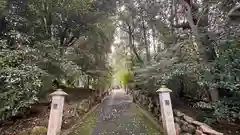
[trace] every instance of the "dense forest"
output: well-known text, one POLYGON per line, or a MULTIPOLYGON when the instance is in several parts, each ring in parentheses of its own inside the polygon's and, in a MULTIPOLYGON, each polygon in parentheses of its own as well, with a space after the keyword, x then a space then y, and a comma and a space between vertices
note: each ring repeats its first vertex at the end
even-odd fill
POLYGON ((111 1, 72 0, 22 0, 18 1, 12 0, 1 0, 1 9, 0 30, 1 34, 0 71, 0 103, 0 119, 5 120, 24 111, 33 104, 39 102, 39 98, 49 89, 53 86, 58 87, 62 85, 71 87, 76 86, 80 86, 96 88, 100 89, 106 87, 103 85, 108 84, 111 68, 108 63, 108 55, 113 38, 114 28, 115 30, 113 19, 110 18, 114 12, 115 3, 111 3, 111 1))
MULTIPOLYGON (((141 90, 150 93, 154 93, 162 84, 166 84, 169 88, 173 90, 172 97, 174 107, 179 108, 183 106, 188 106, 193 110, 199 108, 207 113, 200 120, 212 124, 223 125, 227 123, 240 123, 240 106, 239 93, 240 87, 239 82, 240 72, 240 41, 239 2, 236 0, 172 0, 165 1, 153 0, 133 0, 122 2, 121 8, 118 13, 120 39, 116 46, 121 52, 117 56, 121 59, 123 54, 127 57, 121 60, 125 61, 127 68, 132 76, 129 83, 129 87, 134 87, 135 90, 141 90), (182 101, 187 99, 188 103, 182 101)), ((195 110, 193 114, 197 115, 195 110)))
POLYGON ((34 104, 40 102, 41 96, 53 87, 86 87, 101 90, 115 84, 113 77, 118 79, 131 90, 142 90, 153 94, 163 83, 172 89, 174 107, 180 107, 182 99, 198 104, 190 105, 206 110, 208 115, 203 119, 207 123, 231 123, 240 124, 240 15, 240 8, 238 0, 126 0, 122 1, 114 0, 0 0, 0 108, 0 121, 4 121, 25 111, 34 104))

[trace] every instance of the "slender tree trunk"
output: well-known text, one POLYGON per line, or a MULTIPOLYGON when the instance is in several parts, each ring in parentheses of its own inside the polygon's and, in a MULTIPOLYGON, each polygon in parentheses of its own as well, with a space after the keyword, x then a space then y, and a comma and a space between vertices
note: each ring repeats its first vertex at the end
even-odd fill
POLYGON ((197 25, 194 24, 192 13, 192 9, 191 8, 188 4, 188 3, 183 0, 180 0, 181 4, 185 7, 186 7, 187 11, 186 9, 186 18, 192 31, 192 33, 194 37, 195 41, 198 46, 197 45, 198 49, 197 47, 199 58, 199 62, 207 63, 205 62, 207 62, 207 58, 205 52, 205 48, 201 40, 200 35, 198 30, 197 25))
POLYGON ((157 40, 156 36, 156 32, 153 26, 152 27, 152 35, 153 43, 154 53, 157 53, 157 45, 156 42, 157 44, 156 38, 157 40))
POLYGON ((137 58, 138 60, 142 62, 142 60, 140 56, 138 55, 137 50, 133 43, 134 42, 134 38, 132 30, 132 28, 128 23, 128 35, 130 48, 133 52, 137 58))
POLYGON ((173 16, 176 16, 176 4, 175 0, 171 0, 171 4, 170 9, 171 7, 170 11, 171 9, 171 17, 170 21, 171 27, 171 35, 173 35, 174 31, 174 19, 175 17, 173 16))
POLYGON ((150 53, 148 43, 147 34, 147 30, 145 22, 142 16, 142 25, 143 31, 144 43, 146 54, 147 62, 151 61, 150 60, 150 53))
MULTIPOLYGON (((208 48, 211 48, 207 51, 210 51, 207 53, 212 55, 207 55, 207 60, 213 60, 217 57, 216 56, 214 49, 214 45, 212 45, 212 42, 208 40, 207 36, 205 39, 206 39, 205 46, 212 46, 208 48)), ((208 26, 209 24, 209 19, 208 17, 210 5, 209 7, 209 0, 203 0, 203 6, 204 6, 206 10, 205 9, 203 14, 203 18, 204 24, 205 22, 208 26)), ((219 100, 219 90, 218 88, 214 86, 210 86, 209 89, 210 94, 211 92, 211 101, 214 101, 215 102, 219 100)), ((207 33, 208 31, 208 30, 206 27, 204 28, 207 33)))

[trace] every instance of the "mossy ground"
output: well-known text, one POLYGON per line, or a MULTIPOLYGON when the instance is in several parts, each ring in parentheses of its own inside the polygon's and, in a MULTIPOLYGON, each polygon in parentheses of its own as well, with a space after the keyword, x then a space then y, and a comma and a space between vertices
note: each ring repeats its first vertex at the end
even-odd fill
POLYGON ((96 123, 98 116, 98 110, 97 112, 98 108, 97 110, 93 112, 81 122, 79 124, 75 129, 72 129, 74 130, 67 135, 91 135, 96 125, 96 123))
POLYGON ((132 108, 134 112, 136 112, 135 118, 136 116, 137 121, 142 121, 145 131, 146 135, 163 135, 163 134, 160 130, 159 132, 159 128, 148 119, 139 109, 135 104, 132 104, 132 108))

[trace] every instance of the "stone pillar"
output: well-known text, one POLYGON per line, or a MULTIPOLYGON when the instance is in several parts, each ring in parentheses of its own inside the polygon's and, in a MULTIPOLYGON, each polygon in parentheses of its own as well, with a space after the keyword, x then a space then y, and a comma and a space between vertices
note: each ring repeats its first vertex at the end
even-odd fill
POLYGON ((57 89, 56 91, 49 95, 52 97, 52 101, 50 114, 48 126, 48 130, 47 135, 60 135, 61 128, 62 122, 63 111, 64 103, 64 99, 66 95, 67 97, 67 93, 66 93, 60 89, 57 89))
POLYGON ((157 91, 159 94, 159 98, 161 110, 161 115, 163 124, 163 128, 164 128, 167 135, 176 135, 176 132, 175 127, 173 114, 170 95, 171 90, 165 87, 167 86, 163 85, 162 85, 160 89, 157 90, 157 91))

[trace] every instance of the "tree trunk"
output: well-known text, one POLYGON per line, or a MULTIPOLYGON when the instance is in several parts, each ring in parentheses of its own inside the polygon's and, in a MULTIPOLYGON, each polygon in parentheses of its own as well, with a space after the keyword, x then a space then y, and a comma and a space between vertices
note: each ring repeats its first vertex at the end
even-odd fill
POLYGON ((175 0, 171 0, 171 4, 170 9, 171 7, 170 11, 171 9, 171 17, 169 21, 170 21, 171 27, 171 33, 173 36, 174 30, 174 18, 176 17, 174 17, 176 14, 176 1, 175 0))
POLYGON ((148 43, 147 37, 147 33, 146 28, 147 30, 144 20, 142 16, 142 26, 143 30, 144 44, 145 49, 146 53, 147 64, 150 60, 150 53, 148 43))
POLYGON ((192 31, 192 33, 193 35, 198 48, 196 49, 198 50, 199 62, 207 63, 205 62, 207 62, 207 58, 205 52, 205 48, 203 44, 202 43, 199 32, 198 31, 197 25, 194 24, 192 13, 191 7, 188 4, 188 3, 183 0, 180 0, 181 4, 185 7, 186 7, 187 11, 186 9, 186 18, 192 31))
POLYGON ((132 28, 128 23, 128 32, 129 42, 130 48, 133 52, 137 58, 138 60, 142 62, 142 60, 140 56, 138 54, 136 48, 133 43, 134 37, 132 30, 132 28))
POLYGON ((152 28, 152 33, 153 43, 154 53, 157 53, 157 45, 156 42, 157 44, 156 39, 156 32, 153 26, 152 28))
MULTIPOLYGON (((208 32, 208 30, 205 25, 207 25, 208 27, 209 20, 208 16, 209 12, 209 0, 203 0, 203 6, 205 7, 204 12, 202 18, 199 18, 199 20, 203 20, 198 22, 200 23, 204 23, 204 28, 202 28, 206 31, 204 32, 208 32)), ((214 49, 214 45, 210 42, 212 41, 209 41, 208 37, 204 37, 204 39, 207 41, 203 42, 205 47, 206 46, 209 46, 210 49, 209 49, 207 54, 205 49, 205 53, 207 61, 215 60, 216 56, 214 49)), ((211 101, 215 102, 219 100, 219 91, 216 87, 212 86, 208 86, 210 87, 208 88, 210 93, 211 99, 211 101)))
POLYGON ((219 90, 215 87, 210 87, 209 90, 210 95, 211 99, 211 101, 215 102, 219 100, 219 90))

